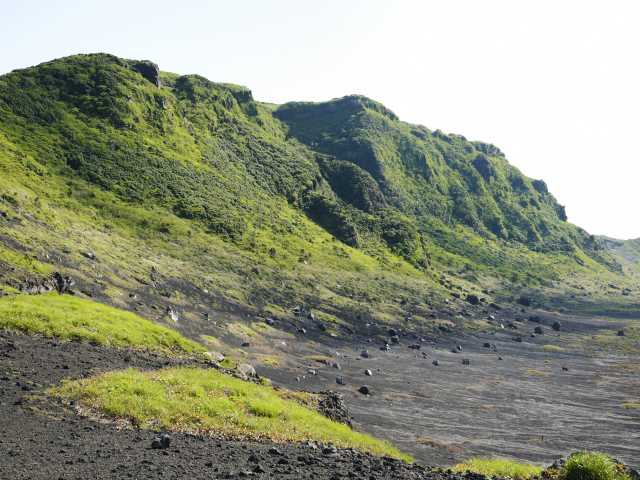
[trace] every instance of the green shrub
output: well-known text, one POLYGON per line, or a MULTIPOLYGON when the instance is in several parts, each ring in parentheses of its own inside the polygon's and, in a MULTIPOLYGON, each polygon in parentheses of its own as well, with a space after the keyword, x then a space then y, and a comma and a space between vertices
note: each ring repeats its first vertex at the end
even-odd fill
POLYGON ((629 480, 629 476, 623 471, 618 466, 612 458, 605 454, 597 452, 576 452, 568 458, 563 468, 561 476, 565 480, 629 480))

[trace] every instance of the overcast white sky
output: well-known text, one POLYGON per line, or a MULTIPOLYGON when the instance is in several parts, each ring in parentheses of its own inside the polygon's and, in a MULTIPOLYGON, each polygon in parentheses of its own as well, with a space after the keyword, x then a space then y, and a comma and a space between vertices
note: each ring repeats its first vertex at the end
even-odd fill
POLYGON ((640 1, 629 1, 399 0, 263 0, 175 1, 70 0, 65 2, 18 0, 2 4, 0 73, 71 54, 104 51, 128 58, 151 59, 170 72, 202 74, 212 80, 239 83, 251 88, 256 99, 280 103, 292 100, 324 100, 357 92, 381 101, 405 120, 496 144, 507 154, 508 159, 530 177, 543 178, 561 203, 566 204, 569 220, 593 233, 625 238, 640 237, 638 190, 640 166, 640 1))

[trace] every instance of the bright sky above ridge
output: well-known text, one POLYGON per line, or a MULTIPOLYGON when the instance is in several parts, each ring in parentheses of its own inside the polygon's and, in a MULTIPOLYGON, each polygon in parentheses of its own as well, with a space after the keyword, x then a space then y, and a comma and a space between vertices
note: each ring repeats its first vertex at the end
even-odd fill
POLYGON ((638 1, 533 1, 321 0, 120 1, 77 0, 61 2, 27 0, 3 4, 1 73, 75 53, 106 52, 127 58, 154 60, 164 70, 180 73, 198 73, 212 80, 243 84, 253 89, 255 99, 279 103, 294 100, 325 100, 357 92, 384 103, 404 120, 493 143, 505 152, 509 161, 529 176, 544 179, 552 192, 566 207, 569 220, 592 233, 624 238, 640 237, 640 216, 638 212, 640 97, 640 65, 638 61, 640 8, 638 1))

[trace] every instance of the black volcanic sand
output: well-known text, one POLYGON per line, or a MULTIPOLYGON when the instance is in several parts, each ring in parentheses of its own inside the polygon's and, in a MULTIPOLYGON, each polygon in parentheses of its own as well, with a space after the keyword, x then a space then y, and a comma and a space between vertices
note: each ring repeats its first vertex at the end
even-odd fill
POLYGON ((356 428, 393 442, 422 462, 431 465, 449 465, 472 456, 509 456, 547 465, 557 458, 580 449, 601 450, 637 468, 640 461, 640 409, 624 409, 623 402, 640 401, 640 348, 633 354, 586 353, 581 347, 600 328, 616 330, 624 325, 624 321, 542 314, 544 334, 533 338, 529 336, 538 324, 528 321, 516 322, 517 330, 509 328, 468 333, 454 338, 429 338, 423 343, 411 335, 401 336, 401 342, 388 352, 380 351, 380 338, 372 330, 370 344, 365 336, 354 348, 335 340, 330 347, 306 337, 271 340, 275 352, 279 350, 287 360, 277 368, 259 367, 258 372, 287 387, 318 391, 330 388, 342 392, 353 416, 356 428), (341 370, 320 364, 312 356, 322 354, 340 363, 341 370), (551 344, 566 347, 564 352, 545 351, 542 346, 551 344), (556 333, 550 327, 557 317, 563 322, 562 330, 556 333), (356 391, 362 385, 370 386, 371 395, 365 396, 356 391), (361 349, 368 349, 371 358, 360 358, 361 349), (496 351, 482 347, 486 341, 496 345, 496 351), (336 376, 343 376, 346 386, 336 384, 336 376), (411 350, 408 345, 421 343, 421 350, 411 350), (458 345, 462 346, 462 352, 450 352, 458 345), (365 376, 365 369, 371 369, 374 376, 365 376), (469 365, 462 365, 462 359, 469 359, 469 365), (523 342, 513 341, 520 334, 523 342), (440 366, 431 364, 436 358, 440 366), (311 367, 317 374, 308 373, 311 367))
POLYGON ((325 453, 322 448, 299 444, 278 445, 267 442, 224 441, 185 434, 172 434, 171 448, 163 450, 150 449, 154 432, 116 428, 113 424, 99 423, 75 414, 71 409, 40 394, 44 389, 66 378, 78 378, 103 371, 133 366, 139 368, 156 368, 179 363, 156 355, 131 352, 72 342, 65 342, 0 332, 0 480, 38 479, 55 480, 61 479, 180 478, 196 479, 241 478, 339 479, 344 478, 373 479, 474 479, 478 476, 452 475, 389 459, 378 458, 348 450, 339 450, 335 453, 325 453))

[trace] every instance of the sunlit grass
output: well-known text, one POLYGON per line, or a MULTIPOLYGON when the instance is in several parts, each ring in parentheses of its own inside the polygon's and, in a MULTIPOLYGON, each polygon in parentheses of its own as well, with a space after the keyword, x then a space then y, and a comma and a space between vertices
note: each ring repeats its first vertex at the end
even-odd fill
POLYGON ((26 333, 71 340, 81 340, 114 347, 123 347, 146 348, 167 353, 190 353, 203 352, 204 348, 198 344, 183 337, 177 332, 125 311, 102 304, 68 295, 60 295, 53 293, 41 295, 20 295, 0 298, 0 328, 20 331, 26 333))
POLYGON ((103 414, 109 417, 125 419, 142 428, 163 428, 171 430, 220 435, 235 438, 269 439, 278 442, 314 440, 334 444, 339 447, 352 448, 378 455, 386 455, 410 461, 410 457, 386 442, 355 431, 343 424, 335 422, 304 406, 286 391, 277 391, 270 387, 243 381, 211 369, 186 368, 182 367, 146 372, 131 369, 103 374, 92 378, 67 382, 52 391, 54 395, 77 401, 79 405, 90 412, 103 414))
POLYGON ((452 469, 457 472, 464 472, 468 471, 481 474, 492 477, 509 477, 515 480, 525 480, 538 475, 542 472, 542 468, 532 464, 519 462, 502 458, 486 458, 474 457, 462 463, 455 465, 452 469))

